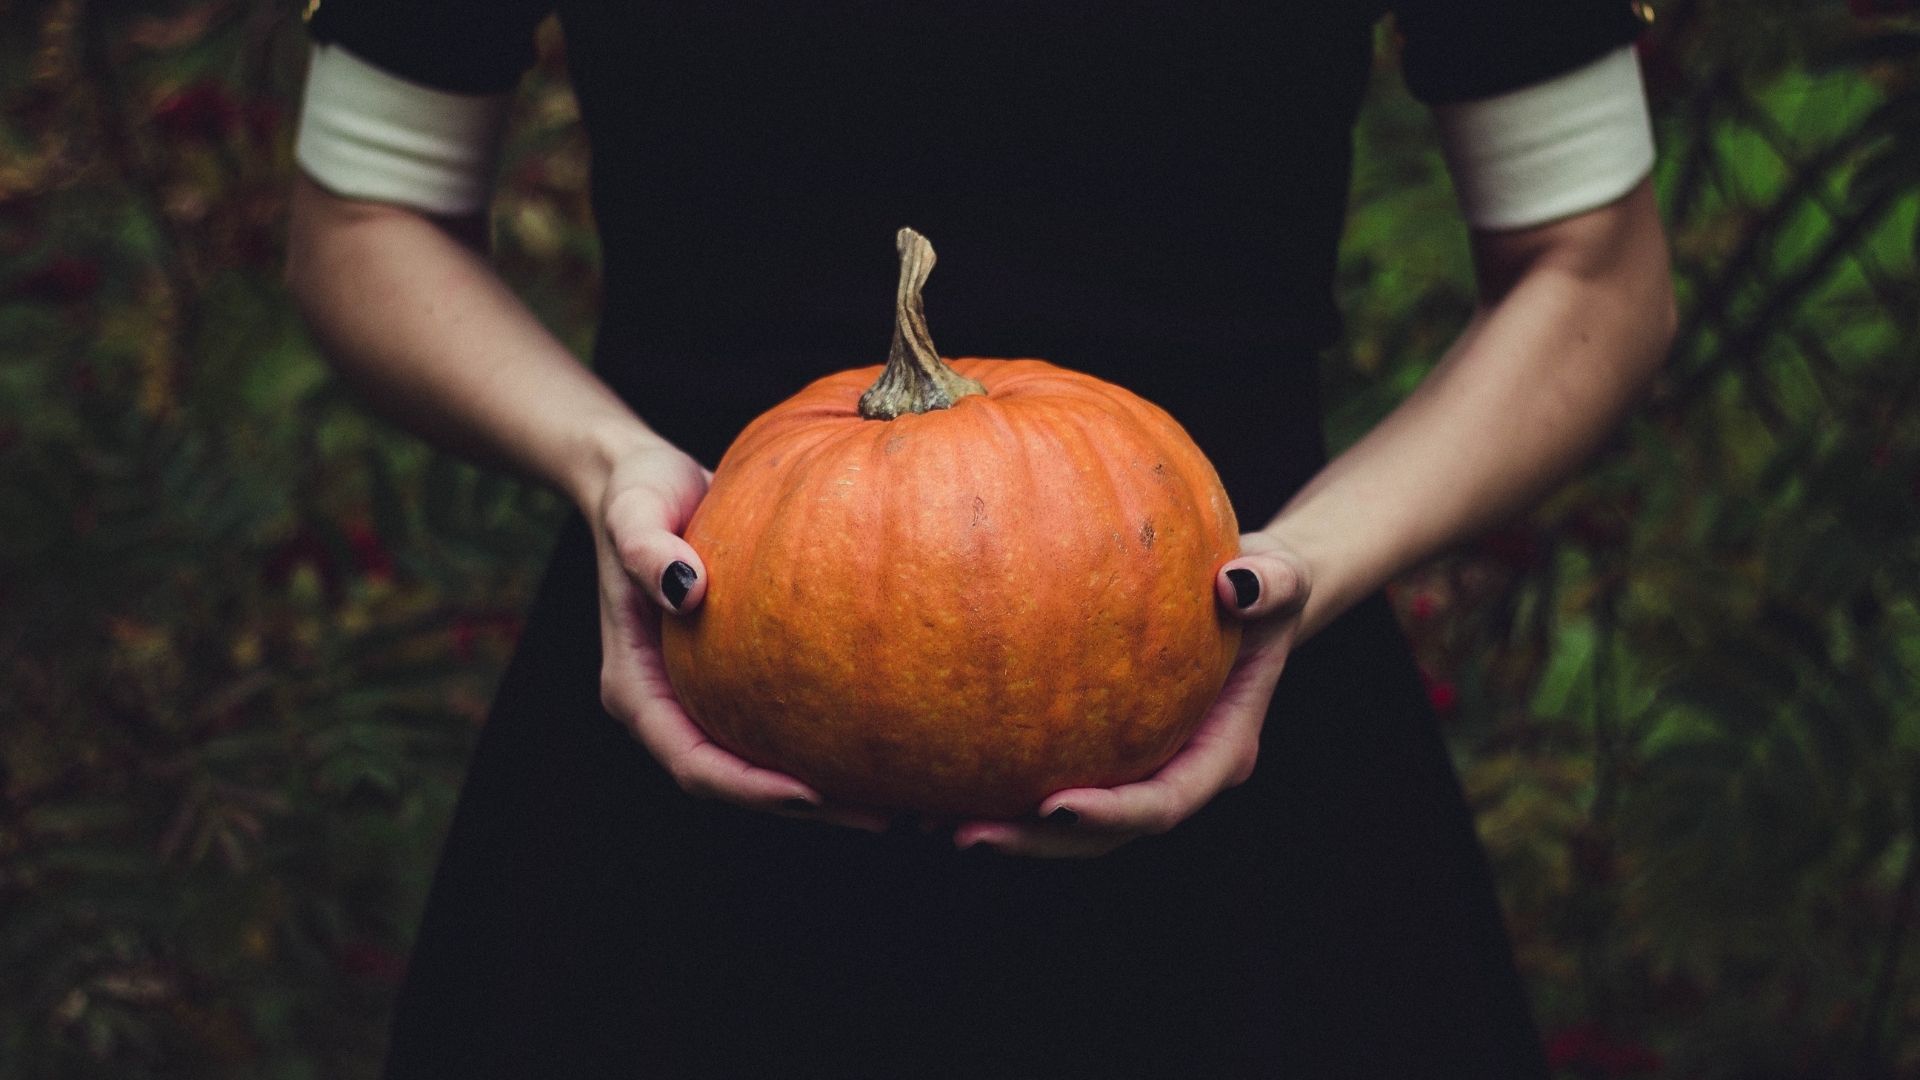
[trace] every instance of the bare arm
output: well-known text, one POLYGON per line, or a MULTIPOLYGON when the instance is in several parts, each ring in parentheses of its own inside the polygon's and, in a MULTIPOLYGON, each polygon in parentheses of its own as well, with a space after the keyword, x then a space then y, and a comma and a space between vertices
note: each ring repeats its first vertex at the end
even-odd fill
POLYGON ((1053 793, 1038 808, 1042 818, 1071 825, 970 822, 956 832, 956 842, 1030 855, 1099 855, 1136 836, 1170 830, 1223 789, 1241 783, 1254 771, 1268 706, 1292 649, 1388 580, 1533 502, 1583 462, 1637 399, 1665 357, 1675 322, 1666 245, 1650 183, 1644 182, 1610 205, 1541 226, 1472 237, 1482 301, 1461 336, 1412 395, 1355 445, 1331 462, 1264 528, 1242 536, 1242 554, 1223 567, 1215 588, 1223 606, 1249 621, 1236 668, 1191 743, 1153 778, 1114 789, 1076 789, 1053 793))
POLYGON ((479 250, 485 226, 479 218, 433 219, 403 207, 338 197, 301 174, 292 197, 287 283, 334 366, 376 407, 395 421, 459 454, 509 467, 567 494, 582 507, 596 506, 615 460, 658 442, 658 438, 548 331, 501 281, 479 250))
POLYGON ((601 700, 608 713, 621 720, 685 791, 753 808, 876 830, 886 823, 869 813, 825 805, 819 795, 792 777, 752 766, 712 743, 679 706, 660 660, 658 626, 662 611, 688 612, 705 596, 705 566, 680 534, 707 489, 710 473, 655 433, 541 325, 478 253, 479 219, 437 220, 403 207, 338 197, 302 175, 294 191, 287 282, 334 365, 374 405, 396 421, 459 454, 512 468, 568 495, 592 525, 596 550, 602 644, 601 700))
POLYGON ((1302 489, 1264 530, 1301 557, 1311 577, 1311 592, 1301 617, 1300 641, 1399 574, 1528 506, 1585 461, 1642 393, 1666 356, 1675 321, 1667 248, 1650 182, 1644 180, 1622 199, 1595 210, 1534 228, 1472 234, 1480 304, 1458 340, 1406 401, 1302 489))

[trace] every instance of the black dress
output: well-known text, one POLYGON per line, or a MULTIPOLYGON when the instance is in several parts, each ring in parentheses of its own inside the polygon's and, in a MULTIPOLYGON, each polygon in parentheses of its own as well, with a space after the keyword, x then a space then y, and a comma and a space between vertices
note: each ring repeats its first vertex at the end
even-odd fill
MULTIPOLYGON (((593 546, 577 518, 566 527, 472 762, 394 1021, 391 1080, 431 1077, 1532 1077, 1546 1074, 1482 851, 1405 643, 1383 599, 1367 599, 1295 653, 1273 701, 1255 776, 1173 831, 1092 861, 1031 861, 967 852, 911 831, 876 837, 686 799, 599 702, 593 546)), ((941 255, 925 297, 934 338, 946 355, 1036 355, 1119 382, 1170 409, 1218 466, 1245 529, 1260 526, 1324 463, 1316 356, 1339 332, 1330 287, 1348 179, 1351 134, 1386 0, 1330 0, 1311 6, 1194 0, 890 0, 789 4, 705 0, 604 4, 560 0, 569 64, 590 136, 606 295, 596 367, 652 426, 711 466, 744 423, 818 375, 885 358, 900 225, 926 233, 941 255)), ((1567 70, 1629 40, 1639 28, 1625 1, 1408 3, 1395 5, 1411 87, 1430 102, 1488 95, 1567 70)), ((312 31, 399 75, 451 91, 506 89, 530 61, 532 29, 549 4, 323 0, 312 31)))

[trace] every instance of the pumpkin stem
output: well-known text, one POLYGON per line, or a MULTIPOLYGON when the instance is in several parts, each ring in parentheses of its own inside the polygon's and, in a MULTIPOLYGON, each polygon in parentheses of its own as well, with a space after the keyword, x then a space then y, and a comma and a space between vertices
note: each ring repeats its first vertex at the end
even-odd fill
POLYGON ((859 412, 863 418, 891 420, 905 413, 921 413, 950 407, 962 397, 986 393, 982 383, 958 374, 937 354, 927 328, 921 292, 935 261, 935 252, 925 237, 908 227, 898 231, 895 243, 902 262, 896 297, 895 324, 888 360, 883 372, 859 400, 859 412))

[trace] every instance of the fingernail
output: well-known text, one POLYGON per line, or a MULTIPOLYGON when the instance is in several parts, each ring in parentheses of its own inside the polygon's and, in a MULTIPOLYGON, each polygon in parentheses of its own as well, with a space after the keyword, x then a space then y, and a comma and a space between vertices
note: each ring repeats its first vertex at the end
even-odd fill
POLYGON ((816 808, 815 804, 807 799, 795 796, 784 799, 781 803, 782 808, 790 812, 809 812, 816 808))
POLYGON ((670 606, 677 612, 698 576, 690 565, 676 559, 666 569, 661 582, 661 589, 670 606))
POLYGON ((1251 571, 1244 568, 1234 568, 1225 573, 1234 589, 1237 606, 1243 609, 1250 607, 1259 599, 1260 585, 1258 577, 1251 571))
POLYGON ((1049 823, 1062 826, 1070 826, 1078 823, 1079 817, 1077 812, 1066 806, 1062 805, 1047 815, 1046 819, 1049 823))

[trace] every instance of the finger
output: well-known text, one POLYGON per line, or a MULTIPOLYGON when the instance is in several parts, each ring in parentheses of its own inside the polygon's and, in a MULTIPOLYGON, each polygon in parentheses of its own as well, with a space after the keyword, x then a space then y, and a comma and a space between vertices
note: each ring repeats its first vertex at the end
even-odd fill
POLYGON ((875 812, 829 804, 815 789, 789 774, 751 764, 711 740, 665 687, 663 674, 646 663, 654 654, 637 654, 630 664, 615 666, 606 676, 608 710, 616 712, 683 791, 695 797, 716 799, 752 809, 884 832, 888 819, 875 812))
POLYGON ((784 817, 855 829, 880 834, 888 833, 892 828, 890 816, 874 811, 828 803, 821 806, 788 803, 773 811, 784 817))
POLYGON ((1088 832, 1050 823, 968 822, 956 829, 953 842, 958 849, 978 848, 1012 856, 1044 858, 1090 858, 1105 855, 1137 837, 1133 834, 1088 832))
POLYGON ((1297 611, 1306 602, 1309 586, 1304 570, 1291 559, 1275 553, 1254 553, 1240 556, 1226 563, 1216 577, 1216 595, 1225 608, 1244 619, 1258 619, 1297 611))
POLYGON ((1259 722, 1272 686, 1264 675, 1243 673, 1238 686, 1231 686, 1182 751, 1147 780, 1111 788, 1076 788, 1055 792, 1041 802, 1035 822, 968 822, 956 830, 955 843, 961 847, 983 845, 1008 854, 1048 857, 1085 857, 1102 854, 1138 837, 1168 832, 1225 790, 1246 780, 1257 758, 1259 722), (1256 689, 1261 683, 1269 687, 1265 696, 1256 689))
POLYGON ((656 528, 633 528, 620 531, 613 537, 621 566, 656 605, 669 612, 684 613, 693 609, 703 600, 706 587, 706 574, 703 560, 687 541, 671 532, 656 528))
POLYGON ((1036 822, 967 822, 955 829, 954 842, 957 848, 983 847, 1008 855, 1053 858, 1080 858, 1101 856, 1135 839, 1167 832, 1208 802, 1210 796, 1151 781, 1116 789, 1077 789, 1050 796, 1036 822))
POLYGON ((1190 768, 1159 774, 1149 780, 1112 789, 1074 789, 1057 793, 1045 801, 1035 822, 968 821, 955 829, 954 841, 957 848, 987 847, 1005 854, 1038 857, 1092 857, 1105 854, 1133 840, 1168 832, 1198 811, 1223 790, 1243 779, 1250 769, 1239 769, 1237 755, 1221 754, 1216 761, 1198 761, 1190 768))
POLYGON ((1110 789, 1081 788, 1058 792, 1044 800, 1035 822, 973 821, 955 828, 954 844, 961 849, 980 845, 1005 854, 1038 857, 1091 857, 1104 854, 1136 838, 1167 832, 1193 814, 1227 784, 1225 755, 1215 751, 1194 755, 1186 751, 1150 780, 1110 789))
POLYGON ((1089 788, 1065 790, 1049 796, 1039 807, 1039 819, 1061 829, 1088 834, 1157 835, 1171 830, 1251 770, 1251 754, 1223 739, 1208 741, 1198 736, 1192 743, 1151 778, 1109 789, 1089 788))
MULTIPOLYGON (((621 573, 603 568, 601 581, 608 592, 601 605, 603 646, 602 703, 609 714, 622 722, 687 794, 730 802, 751 809, 875 832, 886 832, 889 818, 875 811, 826 803, 818 792, 790 775, 752 765, 713 742, 677 701, 658 651, 658 613, 639 610, 629 592, 633 585, 621 573)), ((685 607, 692 607, 697 598, 688 598, 685 607)))
POLYGON ((689 793, 787 817, 849 827, 879 833, 887 831, 891 818, 876 811, 827 802, 817 791, 792 776, 751 764, 703 737, 670 768, 677 782, 689 793))
POLYGON ((625 606, 617 596, 603 606, 602 703, 608 713, 626 726, 683 790, 698 797, 716 798, 769 810, 789 798, 817 806, 823 801, 818 794, 795 778, 754 766, 714 743, 678 702, 646 624, 660 615, 636 613, 623 618, 611 615, 625 606))
POLYGON ((669 749, 666 764, 683 790, 697 797, 716 798, 771 812, 805 805, 822 806, 825 800, 817 791, 790 775, 751 764, 702 735, 691 744, 669 749))
POLYGON ((649 697, 645 692, 630 689, 610 691, 609 711, 627 720, 629 728, 683 791, 694 797, 715 799, 754 810, 881 833, 888 828, 889 818, 875 811, 829 803, 814 789, 791 775, 753 765, 710 740, 685 711, 671 698, 649 697), (620 707, 619 702, 630 695, 642 702, 636 707, 620 707))

